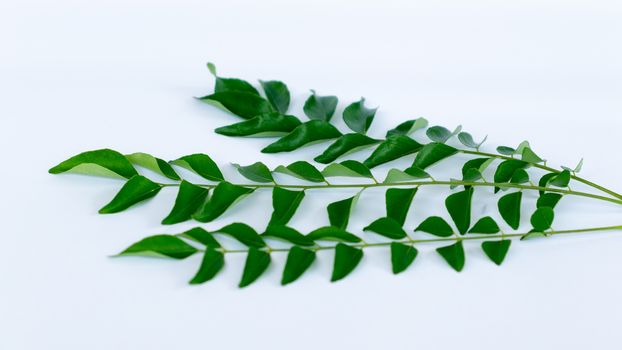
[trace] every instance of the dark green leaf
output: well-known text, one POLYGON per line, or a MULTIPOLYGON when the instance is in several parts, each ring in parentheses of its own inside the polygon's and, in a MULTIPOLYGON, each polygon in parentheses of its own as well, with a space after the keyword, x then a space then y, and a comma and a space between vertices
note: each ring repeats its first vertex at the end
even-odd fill
POLYGON ((239 286, 241 288, 245 287, 253 283, 257 278, 261 276, 268 267, 271 261, 270 255, 267 252, 251 247, 249 251, 247 256, 243 273, 239 286))
POLYGON ((494 159, 492 158, 477 158, 466 161, 462 168, 463 181, 468 182, 474 182, 482 178, 482 174, 487 167, 491 164, 494 159))
POLYGON ((431 140, 435 142, 444 143, 448 141, 452 137, 459 133, 461 130, 461 126, 459 126, 452 132, 445 128, 441 126, 434 126, 426 129, 426 134, 431 140))
POLYGON ((310 143, 318 141, 333 139, 337 138, 341 136, 341 132, 330 123, 320 120, 313 120, 302 124, 297 127, 291 132, 273 143, 262 149, 262 153, 269 153, 290 152, 310 143))
POLYGON ((216 133, 228 136, 254 136, 258 137, 267 136, 265 137, 279 136, 287 134, 302 124, 299 119, 290 115, 282 115, 275 112, 260 115, 244 121, 215 129, 216 133))
POLYGON ((562 197, 562 195, 557 193, 544 193, 538 198, 537 203, 537 208, 545 207, 549 207, 553 209, 554 209, 557 204, 562 197))
POLYGON ((522 151, 521 158, 524 161, 531 163, 538 163, 543 162, 543 158, 542 160, 532 149, 528 147, 524 147, 522 151))
POLYGON ((308 237, 300 233, 294 229, 286 226, 280 225, 275 225, 269 224, 266 230, 261 236, 265 237, 269 237, 281 239, 296 245, 305 246, 311 246, 315 245, 314 241, 308 237))
POLYGON ((189 284, 200 284, 210 280, 214 278, 224 265, 224 255, 222 252, 211 249, 207 249, 204 254, 201 265, 195 276, 190 280, 189 284))
POLYGON ((203 207, 199 212, 194 215, 195 219, 202 222, 209 222, 215 219, 224 213, 235 202, 243 196, 252 193, 254 189, 238 186, 225 181, 223 181, 216 186, 214 190, 211 198, 203 207))
POLYGON ((175 236, 162 234, 164 235, 156 235, 145 238, 138 242, 133 244, 118 255, 121 256, 133 255, 157 257, 167 257, 175 259, 184 259, 192 255, 198 251, 197 249, 175 236))
POLYGON ((250 247, 261 248, 267 246, 259 234, 251 227, 243 223, 232 223, 217 230, 213 233, 223 233, 228 235, 234 238, 243 244, 250 247))
POLYGON ((436 216, 432 216, 425 219, 414 231, 421 231, 425 232, 441 237, 448 237, 453 235, 453 230, 449 225, 443 218, 436 216))
POLYGON ((315 259, 316 253, 313 251, 296 246, 293 246, 290 250, 288 254, 285 266, 282 277, 281 284, 285 285, 295 281, 309 268, 315 259))
POLYGON ((342 279, 351 273, 356 267, 362 259, 363 255, 363 250, 341 243, 339 243, 335 248, 335 257, 333 270, 331 279, 331 283, 342 279))
POLYGON ((336 241, 352 243, 357 243, 362 241, 359 237, 339 228, 331 226, 325 226, 317 229, 309 233, 306 237, 314 241, 322 240, 329 241, 336 241))
POLYGON ((389 217, 385 217, 383 218, 379 218, 363 229, 365 231, 370 231, 391 239, 401 239, 407 236, 400 223, 389 217))
POLYGON ((357 161, 351 160, 347 160, 340 163, 334 163, 327 166, 321 173, 326 177, 346 176, 347 177, 358 177, 373 178, 371 171, 363 164, 357 161))
POLYGON ((56 174, 67 172, 110 177, 114 177, 131 178, 138 173, 128 160, 120 153, 110 149, 100 149, 81 153, 62 162, 49 170, 49 173, 56 174))
POLYGON ((383 183, 394 183, 410 181, 419 180, 425 178, 430 178, 430 175, 426 172, 422 170, 415 166, 411 166, 403 171, 396 169, 390 169, 383 183))
POLYGON ((298 161, 286 166, 279 166, 273 171, 286 174, 305 180, 313 182, 323 182, 325 181, 324 177, 320 171, 308 162, 304 161, 298 161))
POLYGON ((193 240, 202 244, 209 248, 220 248, 221 246, 219 242, 215 239, 211 233, 200 227, 196 227, 179 234, 178 236, 193 240))
POLYGON ((280 187, 276 187, 273 189, 272 198, 273 212, 270 220, 270 224, 283 225, 287 224, 295 213, 305 195, 305 191, 296 191, 288 190, 280 187))
POLYGON ((561 187, 567 187, 570 181, 570 173, 568 170, 564 170, 555 176, 550 179, 549 184, 554 186, 561 187))
POLYGON ((421 169, 424 169, 433 164, 441 160, 456 154, 458 150, 453 147, 446 145, 442 143, 431 143, 426 145, 418 152, 414 161, 413 165, 421 169))
POLYGON ((215 86, 215 92, 225 92, 232 91, 245 92, 253 94, 258 95, 257 91, 252 85, 245 81, 240 79, 232 78, 222 78, 217 76, 215 64, 211 63, 207 63, 208 69, 211 73, 216 79, 215 86))
POLYGON ((373 139, 362 134, 356 133, 350 133, 342 136, 332 144, 320 155, 314 158, 315 161, 325 164, 332 162, 341 156, 367 146, 381 142, 379 140, 373 139))
POLYGON ((252 181, 263 183, 275 182, 269 169, 266 165, 260 162, 255 163, 247 166, 241 166, 237 164, 232 165, 237 168, 238 172, 246 178, 252 181))
POLYGON ((250 119, 259 115, 269 113, 274 111, 269 102, 263 98, 253 93, 233 91, 229 91, 225 92, 217 92, 213 94, 199 98, 199 100, 203 101, 230 112, 244 119, 250 119))
POLYGON ((162 186, 159 184, 155 183, 143 176, 139 175, 136 175, 128 180, 112 200, 112 201, 99 210, 99 214, 107 214, 120 212, 128 208, 137 203, 153 197, 161 190, 162 186))
POLYGON ((182 180, 179 176, 169 164, 165 161, 159 158, 154 157, 146 153, 139 153, 141 152, 127 155, 126 154, 126 158, 133 164, 141 166, 159 174, 173 180, 182 180))
POLYGON ((539 207, 532 215, 530 221, 535 231, 543 232, 551 227, 554 219, 554 210, 550 207, 539 207))
POLYGON ((190 155, 184 156, 170 163, 177 165, 192 171, 204 178, 208 180, 215 181, 223 181, 224 178, 220 170, 214 161, 210 157, 205 154, 194 154, 190 155))
MULTIPOLYGON (((521 169, 526 169, 530 164, 521 160, 511 159, 510 160, 506 160, 500 163, 494 175, 494 183, 505 183, 510 181, 516 170, 521 169)), ((497 192, 499 188, 495 188, 495 192, 497 192)))
POLYGON ((350 215, 352 210, 358 199, 360 192, 358 194, 352 197, 346 199, 331 203, 327 207, 327 209, 330 225, 345 230, 348 224, 350 215))
POLYGON ((418 118, 416 119, 410 120, 402 123, 393 129, 389 130, 386 134, 386 138, 396 135, 408 135, 414 132, 419 129, 426 128, 429 122, 424 118, 418 118))
POLYGON ((514 148, 506 146, 500 146, 496 149, 499 154, 500 154, 508 156, 512 156, 516 151, 514 148))
POLYGON ((470 148, 479 149, 482 144, 486 141, 487 137, 487 136, 479 143, 475 142, 471 134, 470 134, 466 132, 460 132, 458 135, 458 140, 465 146, 470 148))
POLYGON ((391 242, 391 254, 392 270, 395 275, 407 269, 412 263, 416 257, 418 253, 417 249, 414 246, 396 242, 391 242))
POLYGON ((512 176, 510 180, 510 183, 516 184, 520 184, 529 182, 529 175, 526 170, 522 169, 517 169, 512 176))
POLYGON ((386 203, 386 211, 387 217, 394 219, 400 226, 404 224, 405 220, 413 199, 417 191, 417 188, 391 188, 386 191, 385 197, 386 203))
POLYGON ((514 192, 505 195, 499 199, 498 204, 498 209, 501 215, 508 225, 514 229, 518 229, 520 222, 521 201, 522 197, 522 192, 514 192))
POLYGON ((436 250, 445 260, 453 269, 459 272, 463 269, 465 262, 465 254, 462 241, 457 242, 448 246, 437 248, 436 250))
POLYGON ((392 136, 383 141, 363 163, 369 168, 371 168, 419 151, 423 146, 408 136, 400 135, 392 136))
POLYGON ((473 188, 468 188, 460 192, 454 193, 448 196, 445 201, 445 205, 456 226, 461 234, 465 234, 468 230, 470 226, 471 210, 471 205, 473 192, 473 188))
POLYGON ((332 117, 335 111, 339 99, 335 96, 320 96, 316 95, 315 91, 311 90, 312 94, 306 101, 303 107, 304 113, 311 119, 324 121, 328 122, 332 117))
POLYGON ((195 185, 184 180, 180 184, 177 197, 173 208, 166 218, 162 222, 163 225, 170 225, 190 220, 192 217, 204 203, 209 193, 209 189, 195 185))
MULTIPOLYGON (((552 178, 556 177, 557 175, 557 173, 547 173, 540 178, 538 185, 540 187, 548 187, 548 185, 552 178)), ((545 192, 545 191, 540 190, 539 193, 542 196, 545 192)))
POLYGON ((286 113, 288 109, 290 102, 290 94, 286 84, 280 81, 259 81, 269 101, 274 108, 276 110, 282 113, 286 113))
POLYGON ((495 264, 500 265, 502 264, 511 244, 511 240, 504 239, 497 241, 487 241, 482 243, 482 248, 485 253, 495 264))
POLYGON ((365 107, 365 99, 361 98, 358 102, 354 102, 346 107, 343 112, 343 119, 347 126, 352 130, 358 133, 362 134, 366 133, 374 119, 377 108, 370 109, 365 107))
POLYGON ((488 234, 492 234, 500 232, 500 229, 495 221, 489 216, 485 216, 478 220, 474 225, 468 232, 471 233, 488 234))

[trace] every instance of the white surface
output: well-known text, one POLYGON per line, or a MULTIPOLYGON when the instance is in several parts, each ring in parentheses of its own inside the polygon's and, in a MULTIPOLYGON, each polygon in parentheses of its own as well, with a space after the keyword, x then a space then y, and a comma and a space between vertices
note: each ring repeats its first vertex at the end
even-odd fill
MULTIPOLYGON (((293 93, 293 111, 299 111, 309 88, 338 95, 344 103, 365 95, 371 105, 381 105, 370 134, 377 135, 408 117, 425 116, 435 124, 451 126, 461 124, 478 138, 489 134, 489 145, 517 143, 528 137, 535 149, 555 165, 575 163, 585 156, 584 176, 621 191, 619 145, 622 122, 622 20, 622 8, 617 1, 307 1, 58 1, 1 2, 0 9, 0 96, 0 111, 2 251, 0 258, 0 349, 172 349, 225 348, 318 349, 323 348, 462 349, 618 349, 621 340, 622 235, 618 232, 515 243, 501 269, 488 262, 476 245, 469 245, 464 272, 454 273, 427 247, 407 273, 391 275, 387 249, 368 250, 361 266, 344 282, 329 284, 331 257, 327 252, 300 281, 283 289, 278 283, 283 256, 254 287, 236 289, 243 257, 228 257, 226 269, 214 282, 193 288, 185 283, 197 269, 199 256, 182 262, 106 258, 149 233, 178 232, 192 224, 169 228, 158 225, 175 196, 169 189, 150 202, 119 215, 102 216, 95 213, 119 188, 119 181, 85 177, 47 175, 49 166, 83 150, 110 147, 125 152, 144 151, 169 159, 194 152, 210 153, 219 163, 264 161, 272 166, 317 154, 323 146, 274 157, 257 152, 267 141, 220 137, 211 130, 237 119, 190 98, 211 91, 212 80, 203 64, 213 60, 223 76, 285 80, 293 93)), ((621 208, 587 200, 562 201, 557 219, 560 228, 622 224, 621 208)), ((207 228, 244 218, 258 226, 266 224, 269 194, 264 192, 244 202, 207 228)), ((323 204, 347 194, 336 190, 332 198, 306 200, 292 224, 304 230, 325 219, 323 204)), ((411 228, 428 213, 442 212, 441 200, 418 197, 406 223, 411 228)), ((378 199, 357 209, 353 219, 355 231, 384 210, 378 199)), ((368 192, 367 198, 381 198, 382 192, 368 192)))

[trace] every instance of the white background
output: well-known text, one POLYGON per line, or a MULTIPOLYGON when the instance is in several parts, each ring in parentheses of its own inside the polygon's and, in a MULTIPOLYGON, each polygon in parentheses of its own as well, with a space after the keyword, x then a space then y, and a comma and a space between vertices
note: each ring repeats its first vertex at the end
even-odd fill
MULTIPOLYGON (((180 232, 194 223, 165 228, 157 223, 167 214, 176 193, 165 189, 157 198, 121 214, 105 216, 96 214, 121 185, 120 181, 71 175, 51 177, 46 170, 61 160, 85 150, 109 147, 124 152, 144 151, 169 159, 196 152, 209 153, 231 178, 237 178, 228 162, 247 164, 260 159, 271 166, 317 155, 325 145, 316 145, 294 153, 270 156, 258 152, 269 141, 228 138, 214 134, 212 129, 238 120, 191 98, 211 92, 213 81, 203 64, 213 60, 223 76, 285 80, 293 94, 292 112, 298 114, 310 88, 341 97, 338 117, 344 104, 365 96, 370 105, 381 106, 370 134, 376 136, 403 120, 424 115, 433 123, 452 127, 460 123, 478 138, 489 135, 489 151, 496 144, 516 145, 525 138, 552 165, 572 165, 585 156, 584 176, 622 191, 619 150, 622 121, 622 8, 617 1, 223 1, 23 1, 0 4, 0 142, 1 156, 0 349, 174 349, 223 348, 319 349, 323 348, 464 349, 618 349, 621 340, 622 232, 600 233, 514 243, 502 268, 489 263, 476 244, 468 244, 466 268, 456 274, 428 247, 421 247, 420 257, 406 273, 392 276, 386 249, 369 249, 363 262, 347 280, 329 284, 332 255, 326 251, 300 281, 284 288, 278 285, 284 256, 274 256, 274 265, 255 285, 243 290, 236 289, 244 257, 227 257, 227 266, 215 281, 198 287, 185 284, 198 267, 199 255, 181 262, 136 258, 112 259, 108 257, 148 234, 180 232)), ((598 201, 567 198, 558 206, 556 229, 622 224, 621 208, 598 201)), ((261 229, 270 214, 268 191, 253 195, 207 228, 242 219, 261 229)), ((327 222, 323 205, 350 194, 336 190, 327 196, 311 192, 291 224, 304 231, 327 222)), ((434 191, 418 194, 406 223, 410 229, 432 212, 443 215, 442 196, 434 191)), ((370 220, 383 214, 382 191, 369 191, 354 214, 351 229, 357 233, 370 220)), ((483 189, 474 212, 495 211, 483 189)), ((435 168, 436 173, 457 171, 455 163, 435 168)), ((407 166, 408 159, 378 168, 379 175, 392 166, 407 166)), ((527 208, 521 229, 528 229, 527 208)))

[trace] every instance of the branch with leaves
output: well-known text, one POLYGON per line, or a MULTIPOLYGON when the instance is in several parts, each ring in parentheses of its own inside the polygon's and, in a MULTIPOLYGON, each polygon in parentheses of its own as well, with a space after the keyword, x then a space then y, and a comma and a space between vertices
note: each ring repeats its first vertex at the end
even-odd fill
POLYGON ((499 146, 496 153, 482 152, 481 148, 486 138, 478 142, 459 126, 452 131, 442 126, 428 127, 428 120, 421 118, 406 121, 388 131, 383 139, 366 136, 378 108, 366 108, 364 97, 344 108, 342 118, 352 132, 344 133, 331 123, 338 104, 336 96, 320 96, 314 90, 302 108, 309 121, 304 122, 289 113, 290 94, 286 85, 279 81, 259 81, 264 94, 244 80, 218 77, 214 64, 207 65, 216 80, 214 93, 199 99, 220 107, 245 120, 241 122, 216 129, 217 133, 229 136, 280 137, 262 149, 264 153, 291 152, 311 143, 333 141, 314 161, 324 165, 322 171, 305 159, 271 169, 262 162, 247 165, 233 164, 245 182, 226 180, 220 168, 209 155, 198 153, 167 161, 145 153, 124 154, 108 149, 89 151, 72 157, 50 169, 50 174, 78 173, 119 178, 126 181, 116 195, 98 211, 103 214, 118 213, 156 196, 163 189, 176 189, 177 196, 169 214, 162 220, 162 225, 172 225, 192 220, 204 223, 211 222, 224 215, 231 207, 256 191, 272 191, 272 213, 264 229, 254 228, 242 222, 235 222, 215 230, 198 226, 178 234, 159 234, 147 237, 122 251, 118 256, 137 255, 183 259, 199 253, 203 254, 201 265, 190 283, 197 284, 213 279, 225 264, 225 254, 246 253, 246 261, 239 286, 244 287, 258 279, 270 265, 272 253, 288 253, 280 283, 287 284, 298 279, 315 261, 317 252, 323 250, 335 251, 331 281, 337 281, 349 275, 363 258, 365 249, 381 247, 390 248, 392 272, 399 273, 406 270, 418 255, 417 245, 437 244, 436 252, 456 271, 461 271, 465 264, 464 241, 481 241, 482 252, 497 265, 502 264, 514 239, 523 240, 565 234, 620 230, 622 226, 612 226, 557 230, 553 228, 556 206, 564 196, 581 197, 617 205, 622 204, 622 195, 578 176, 583 160, 574 168, 553 169, 524 141, 516 147, 499 146), (305 198, 339 188, 358 189, 356 194, 329 204, 326 208, 329 224, 303 233, 288 224, 305 198), (382 240, 378 242, 365 241, 363 234, 348 229, 351 215, 361 194, 369 188, 385 188, 385 215, 367 223, 363 231, 382 240), (420 187, 449 187, 451 192, 443 201, 451 223, 440 216, 423 217, 415 227, 405 228, 406 219, 420 187), (472 216, 475 189, 493 191, 501 224, 490 215, 472 216), (457 154, 470 158, 459 165, 462 177, 458 179, 431 173, 434 165, 445 160, 461 161, 457 154), (374 172, 375 167, 407 156, 413 156, 412 165, 405 169, 391 168, 381 180, 374 172), (537 195, 537 201, 529 217, 530 231, 519 232, 523 212, 527 206, 522 202, 525 193, 537 195), (337 161, 340 157, 371 147, 375 148, 363 162, 352 160, 337 161), (220 235, 229 235, 245 248, 227 248, 216 238, 220 235), (192 172, 204 179, 201 183, 191 181, 180 175, 180 168, 192 172), (585 184, 597 193, 580 191, 570 187, 573 182, 585 184), (138 169, 150 170, 167 182, 159 182, 150 178, 138 169), (273 239, 286 242, 287 248, 270 246, 273 239), (429 141, 418 141, 412 135, 423 132, 429 141), (334 183, 334 177, 351 178, 349 183, 334 183), (282 176, 297 180, 292 184, 279 181, 282 176))

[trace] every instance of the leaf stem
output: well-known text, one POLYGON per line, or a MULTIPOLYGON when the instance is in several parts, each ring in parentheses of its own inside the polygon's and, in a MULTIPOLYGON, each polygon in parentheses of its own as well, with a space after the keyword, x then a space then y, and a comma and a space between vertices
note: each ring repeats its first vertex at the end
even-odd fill
MULTIPOLYGON (((256 189, 261 188, 272 188, 276 187, 304 189, 322 189, 345 188, 361 188, 384 187, 407 186, 424 186, 443 185, 493 187, 506 188, 513 188, 525 190, 532 190, 552 192, 563 194, 585 197, 596 199, 622 205, 622 199, 618 199, 594 194, 590 193, 563 189, 559 188, 545 187, 507 183, 481 182, 473 182, 454 180, 449 181, 417 181, 407 182, 385 183, 334 184, 316 185, 294 185, 280 184, 276 186, 273 184, 234 184, 237 186, 252 188, 256 189)), ((209 188, 213 188, 217 186, 216 184, 195 184, 198 186, 209 188)), ((159 184, 162 186, 172 187, 179 186, 179 184, 159 184)))

